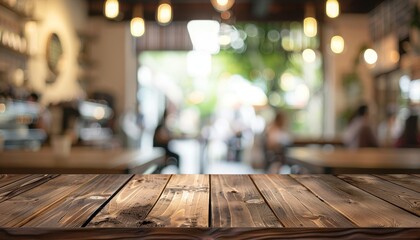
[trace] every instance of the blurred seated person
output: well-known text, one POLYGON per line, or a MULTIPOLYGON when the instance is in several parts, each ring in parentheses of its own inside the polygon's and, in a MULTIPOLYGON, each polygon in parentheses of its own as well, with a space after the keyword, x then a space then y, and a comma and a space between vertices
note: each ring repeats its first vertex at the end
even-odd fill
POLYGON ((280 168, 284 164, 285 160, 285 156, 286 148, 292 143, 292 139, 287 130, 286 123, 286 117, 283 112, 277 111, 275 118, 267 127, 265 134, 265 140, 264 144, 265 148, 264 150, 266 159, 266 165, 265 170, 269 173, 279 173, 280 168))
POLYGON ((178 168, 179 166, 179 155, 169 149, 169 142, 173 139, 172 134, 167 125, 167 120, 168 114, 166 110, 165 110, 161 120, 155 130, 153 138, 153 146, 156 147, 160 147, 164 149, 166 153, 167 158, 166 161, 166 165, 175 164, 178 168))
POLYGON ((347 128, 344 133, 343 137, 343 141, 345 145, 349 148, 356 148, 375 147, 379 147, 375 136, 369 122, 368 109, 368 105, 361 105, 353 115, 347 128))
POLYGON ((395 144, 395 147, 402 148, 419 148, 420 146, 420 136, 418 124, 418 116, 416 115, 411 115, 406 119, 404 128, 401 135, 397 140, 395 144))

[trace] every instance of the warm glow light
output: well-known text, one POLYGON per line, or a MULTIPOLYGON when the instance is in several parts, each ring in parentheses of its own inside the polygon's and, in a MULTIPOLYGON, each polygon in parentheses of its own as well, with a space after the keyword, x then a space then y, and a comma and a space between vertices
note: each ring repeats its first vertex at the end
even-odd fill
POLYGON ((344 44, 344 39, 340 36, 336 35, 331 38, 331 42, 330 45, 331 49, 334 53, 339 54, 343 52, 344 50, 345 42, 344 44))
POLYGON ((222 46, 226 46, 230 44, 231 42, 231 37, 228 35, 220 35, 219 38, 219 44, 222 46))
POLYGON ((194 105, 202 103, 205 99, 205 94, 203 92, 199 91, 193 91, 193 92, 189 94, 188 99, 188 101, 192 104, 196 104, 194 105))
POLYGON ((104 12, 105 10, 105 16, 108 18, 116 18, 118 16, 119 12, 119 4, 118 0, 107 0, 105 3, 104 12))
POLYGON ((292 74, 288 73, 283 73, 280 79, 280 88, 284 91, 286 92, 294 90, 296 86, 297 82, 295 78, 292 74))
POLYGON ((223 12, 229 10, 233 5, 235 1, 233 0, 211 0, 211 2, 214 8, 218 11, 223 12))
POLYGON ((93 115, 96 120, 100 120, 104 118, 105 116, 105 109, 101 107, 96 107, 94 110, 93 115))
POLYGON ((317 34, 317 20, 315 18, 311 17, 308 17, 304 19, 304 34, 308 37, 315 37, 317 34))
POLYGON ((365 49, 364 56, 363 54, 365 62, 369 64, 375 64, 377 62, 378 58, 378 56, 375 50, 371 49, 367 49, 366 51, 365 49))
POLYGON ((303 60, 308 63, 311 63, 315 61, 316 59, 316 54, 314 50, 310 49, 305 49, 302 53, 303 60))
POLYGON ((339 2, 336 0, 327 0, 326 5, 326 12, 327 16, 331 18, 335 18, 339 16, 340 12, 339 2))
POLYGON ((4 103, 0 103, 0 113, 4 113, 6 110, 6 105, 4 103))
POLYGON ((143 19, 139 17, 136 17, 132 19, 130 25, 130 29, 132 36, 137 37, 138 37, 142 36, 145 32, 145 23, 143 19))
POLYGON ((394 50, 390 52, 389 55, 389 59, 390 59, 392 63, 398 63, 398 62, 400 59, 400 55, 398 51, 394 50))
POLYGON ((163 4, 160 4, 157 10, 157 14, 156 18, 159 23, 163 25, 169 24, 171 22, 172 18, 172 8, 170 4, 166 3, 161 3, 163 4))

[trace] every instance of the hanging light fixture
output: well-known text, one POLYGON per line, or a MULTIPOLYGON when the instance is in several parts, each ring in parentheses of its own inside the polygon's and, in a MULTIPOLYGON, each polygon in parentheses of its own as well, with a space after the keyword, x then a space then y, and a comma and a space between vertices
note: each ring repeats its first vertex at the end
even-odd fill
POLYGON ((304 34, 308 37, 315 37, 317 34, 317 20, 315 18, 311 17, 308 17, 304 19, 304 34))
POLYGON ((345 43, 343 38, 341 36, 337 35, 336 35, 331 38, 331 40, 330 45, 331 49, 334 53, 339 54, 343 52, 344 50, 345 43))
POLYGON ((119 4, 118 0, 106 0, 104 7, 104 13, 106 17, 112 19, 116 18, 119 14, 119 4))
POLYGON ((302 57, 304 61, 308 63, 312 63, 316 61, 316 54, 314 50, 307 48, 309 49, 305 49, 302 53, 302 57))
POLYGON ((364 51, 363 55, 365 62, 371 65, 375 64, 377 62, 378 58, 378 56, 375 50, 370 48, 364 51))
POLYGON ((315 14, 314 6, 311 4, 307 4, 305 7, 305 14, 306 16, 303 22, 303 26, 304 34, 308 37, 315 37, 317 34, 317 20, 314 18, 315 14))
POLYGON ((156 13, 156 19, 160 25, 165 25, 169 24, 172 20, 172 7, 169 0, 161 0, 156 13))
POLYGON ((326 5, 326 15, 331 18, 335 18, 339 16, 340 12, 340 8, 338 0, 327 0, 326 5))
POLYGON ((223 12, 228 10, 232 7, 235 2, 235 0, 211 0, 211 3, 216 10, 220 12, 223 12))
POLYGON ((138 37, 142 36, 145 32, 145 22, 143 18, 143 10, 141 6, 139 5, 137 5, 134 9, 133 13, 133 17, 130 23, 130 29, 132 36, 137 37, 138 37))

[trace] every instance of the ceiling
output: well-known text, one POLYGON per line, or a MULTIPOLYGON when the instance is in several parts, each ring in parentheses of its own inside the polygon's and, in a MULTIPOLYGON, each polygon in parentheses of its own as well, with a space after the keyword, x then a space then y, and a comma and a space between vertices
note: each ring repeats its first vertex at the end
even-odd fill
MULTIPOLYGON (((325 12, 325 0, 237 0, 231 10, 236 21, 290 21, 303 19, 305 6, 311 3, 315 8, 316 12, 316 16, 319 21, 326 19, 325 12)), ((173 21, 188 21, 194 19, 215 19, 219 18, 220 14, 214 10, 209 0, 172 0, 171 2, 173 9, 173 21)), ((134 5, 141 4, 144 10, 144 18, 147 20, 154 20, 159 0, 120 0, 120 5, 121 15, 119 20, 127 20, 131 18, 134 5)), ((341 13, 349 14, 367 13, 386 0, 339 0, 340 3, 341 13)), ((86 0, 89 5, 89 16, 98 16, 103 15, 103 8, 104 0, 86 0)))

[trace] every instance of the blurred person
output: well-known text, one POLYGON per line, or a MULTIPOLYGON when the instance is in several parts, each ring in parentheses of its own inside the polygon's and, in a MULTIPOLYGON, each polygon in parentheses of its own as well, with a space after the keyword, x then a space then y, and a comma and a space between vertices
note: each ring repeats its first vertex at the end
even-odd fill
POLYGON ((377 140, 374 134, 369 122, 368 107, 367 105, 361 105, 356 111, 353 115, 347 128, 344 133, 343 137, 343 141, 346 146, 350 148, 378 147, 377 140))
POLYGON ((165 165, 169 165, 174 164, 178 167, 179 167, 179 158, 180 158, 178 154, 170 150, 169 146, 170 140, 174 139, 173 135, 169 129, 167 123, 168 125, 168 114, 167 110, 165 110, 161 119, 155 130, 153 138, 153 146, 156 147, 160 147, 164 149, 166 153, 166 157, 167 157, 165 165))
POLYGON ((287 130, 287 126, 285 113, 278 111, 273 121, 268 125, 265 133, 264 144, 265 149, 264 149, 266 160, 266 168, 265 170, 269 173, 278 173, 285 161, 285 155, 287 147, 291 145, 292 139, 290 135, 287 130))
POLYGON ((395 147, 402 148, 419 148, 420 146, 420 136, 418 122, 418 116, 412 114, 406 119, 404 128, 401 135, 400 136, 397 140, 395 144, 395 147))

